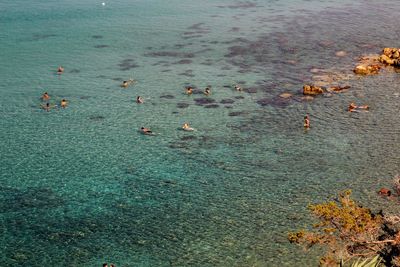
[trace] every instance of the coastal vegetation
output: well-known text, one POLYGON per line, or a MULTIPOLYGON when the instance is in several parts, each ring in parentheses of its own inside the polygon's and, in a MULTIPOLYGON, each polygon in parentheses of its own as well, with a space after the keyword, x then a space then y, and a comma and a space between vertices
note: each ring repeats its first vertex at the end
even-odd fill
MULTIPOLYGON (((311 213, 317 220, 309 229, 305 229, 289 233, 288 238, 291 243, 299 244, 308 249, 318 245, 323 247, 326 251, 325 255, 320 258, 319 266, 345 266, 345 264, 353 264, 350 266, 400 266, 400 227, 399 229, 400 216, 386 215, 382 211, 374 212, 370 209, 359 204, 351 196, 351 190, 347 190, 338 194, 338 197, 334 200, 318 204, 312 204, 308 207, 311 213)), ((399 176, 394 178, 393 193, 387 194, 383 194, 381 189, 378 193, 390 199, 397 199, 400 194, 400 183, 399 176)))

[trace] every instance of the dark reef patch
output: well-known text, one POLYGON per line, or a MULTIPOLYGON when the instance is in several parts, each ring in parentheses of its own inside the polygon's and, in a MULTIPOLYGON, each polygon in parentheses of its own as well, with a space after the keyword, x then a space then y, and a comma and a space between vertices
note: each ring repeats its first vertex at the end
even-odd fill
POLYGON ((109 47, 109 45, 95 45, 94 48, 105 48, 109 47))
POLYGON ((278 97, 268 98, 264 98, 257 100, 257 104, 261 105, 262 106, 269 106, 282 108, 287 107, 290 103, 291 102, 290 99, 288 99, 277 96, 278 97))
POLYGON ((92 35, 91 37, 94 39, 101 39, 104 37, 101 35, 92 35))
POLYGON ((219 102, 222 104, 233 104, 235 101, 231 99, 223 99, 219 102))
POLYGON ((180 60, 172 64, 191 64, 192 62, 192 60, 187 59, 184 59, 180 60))
POLYGON ((182 102, 176 104, 177 108, 182 108, 180 109, 185 108, 186 108, 190 106, 190 104, 182 102))
POLYGON ((134 59, 125 59, 121 61, 122 62, 117 65, 120 67, 120 70, 125 71, 135 68, 139 67, 134 61, 134 59))
POLYGON ((188 141, 197 139, 197 137, 192 135, 186 135, 188 136, 184 136, 179 139, 182 141, 188 141))
POLYGON ((216 102, 215 99, 205 97, 203 98, 198 98, 194 99, 194 100, 197 106, 198 105, 204 105, 211 104, 216 102))
POLYGON ((14 188, 8 187, 1 187, 0 190, 3 199, 2 204, 0 204, 0 213, 9 212, 13 212, 20 211, 26 209, 42 209, 55 208, 60 206, 64 204, 64 200, 60 197, 55 194, 51 188, 42 187, 38 188, 29 188, 22 190, 14 188))
POLYGON ((96 121, 100 121, 105 119, 105 117, 101 115, 93 115, 88 118, 91 120, 96 121))
POLYGON ((53 37, 55 37, 58 35, 54 34, 33 34, 31 39, 32 41, 36 41, 46 39, 53 37))
POLYGON ((217 108, 220 106, 217 104, 208 104, 210 105, 205 105, 204 108, 217 108))
POLYGON ((235 116, 239 116, 247 113, 243 112, 244 111, 234 111, 236 112, 231 112, 227 115, 229 116, 233 116, 231 117, 235 116))
POLYGON ((172 95, 161 95, 160 98, 169 99, 173 99, 176 97, 172 95))
POLYGON ((152 57, 165 57, 182 58, 193 58, 195 57, 194 53, 175 52, 173 52, 175 51, 158 51, 160 52, 155 52, 147 53, 143 56, 152 57))
POLYGON ((244 89, 243 90, 243 91, 248 93, 251 94, 257 93, 257 88, 246 88, 244 89))

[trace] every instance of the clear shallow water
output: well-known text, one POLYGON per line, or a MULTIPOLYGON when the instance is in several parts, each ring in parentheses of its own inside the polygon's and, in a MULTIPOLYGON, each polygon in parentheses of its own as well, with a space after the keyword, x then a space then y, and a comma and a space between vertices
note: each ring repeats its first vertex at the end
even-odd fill
POLYGON ((2 243, 0 265, 98 266, 106 261, 122 266, 267 266, 317 265, 317 254, 306 255, 286 241, 286 233, 309 223, 305 209, 308 203, 325 200, 344 188, 352 188, 359 200, 374 207, 397 211, 396 203, 387 203, 374 194, 380 187, 389 185, 391 179, 399 170, 399 74, 390 72, 346 82, 353 87, 347 92, 304 102, 299 99, 299 89, 310 80, 312 67, 350 71, 357 57, 365 53, 378 53, 382 47, 398 46, 399 4, 392 0, 373 5, 367 1, 267 1, 244 2, 226 1, 180 2, 113 1, 103 6, 97 1, 69 1, 61 4, 56 1, 2 1, 0 19, 1 131, 0 200, 2 243), (183 89, 188 83, 198 87, 213 86, 213 106, 195 104, 203 95, 186 96, 183 89), (39 96, 47 90, 55 104, 65 97, 71 102, 66 110, 55 109, 48 113, 39 109, 39 96), (371 112, 350 114, 344 110, 350 101, 370 104, 371 112), (305 134, 302 128, 302 118, 307 111, 311 117, 312 129, 305 134), (136 130, 143 125, 151 127, 158 136, 141 136, 136 130), (139 82, 126 90, 119 88, 120 82, 131 77, 139 82), (188 120, 197 131, 190 133, 179 131, 179 125, 188 120), (276 97, 283 92, 295 93, 293 100, 284 101, 276 97), (239 81, 247 91, 238 94, 230 86, 239 81), (58 77, 54 72, 61 63, 67 70, 58 77), (145 98, 144 105, 136 105, 134 99, 138 94, 145 98), (343 59, 334 55, 340 49, 349 55, 343 59))

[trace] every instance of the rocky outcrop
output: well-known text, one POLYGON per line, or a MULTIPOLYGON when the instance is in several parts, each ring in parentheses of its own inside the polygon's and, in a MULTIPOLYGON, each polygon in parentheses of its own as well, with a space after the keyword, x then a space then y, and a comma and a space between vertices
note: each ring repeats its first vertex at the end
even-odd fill
POLYGON ((387 65, 392 65, 396 67, 400 67, 400 48, 384 48, 382 53, 379 58, 379 61, 387 65))
POLYGON ((375 64, 370 65, 364 64, 360 64, 355 67, 353 71, 354 71, 354 73, 362 75, 367 75, 378 74, 381 68, 379 65, 375 64))
POLYGON ((324 90, 320 87, 312 85, 304 85, 303 88, 303 94, 305 95, 309 95, 313 96, 323 94, 324 92, 324 90))

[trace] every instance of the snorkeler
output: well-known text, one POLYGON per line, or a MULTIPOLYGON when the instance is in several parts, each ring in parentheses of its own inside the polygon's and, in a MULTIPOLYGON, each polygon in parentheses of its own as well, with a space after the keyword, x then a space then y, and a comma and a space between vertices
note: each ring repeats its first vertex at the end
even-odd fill
POLYGON ((211 94, 211 89, 208 87, 206 87, 204 93, 204 94, 208 96, 209 95, 211 94))
POLYGON ((135 80, 131 79, 127 80, 126 80, 122 82, 121 87, 126 88, 131 85, 131 84, 135 82, 135 80))
POLYGON ((68 101, 66 99, 62 99, 60 103, 61 108, 66 108, 68 104, 68 101))
POLYGON ((47 102, 44 106, 43 104, 41 105, 42 109, 43 109, 48 112, 49 112, 51 107, 50 105, 51 104, 47 102))
POLYGON ((144 102, 143 98, 141 96, 137 96, 136 101, 136 102, 140 104, 144 102))
POLYGON ((41 97, 42 100, 46 101, 50 99, 50 97, 46 91, 41 97))
POLYGON ((239 85, 235 85, 234 87, 236 91, 242 91, 242 89, 239 85))
POLYGON ((150 129, 150 128, 141 127, 140 132, 144 134, 149 135, 153 134, 153 133, 150 129))
POLYGON ((186 94, 188 95, 190 95, 194 92, 193 91, 192 87, 187 87, 186 90, 186 94))
POLYGON ((184 123, 182 127, 182 130, 187 131, 194 131, 194 128, 190 127, 191 126, 187 123, 184 123))
POLYGON ((306 129, 310 128, 310 122, 308 114, 304 117, 304 128, 308 128, 306 129))
POLYGON ((59 66, 57 72, 58 74, 62 74, 64 72, 64 68, 61 66, 59 66))
POLYGON ((358 106, 356 105, 353 102, 349 105, 348 110, 350 112, 352 112, 360 110, 360 109, 367 110, 369 109, 369 106, 367 105, 358 106))

